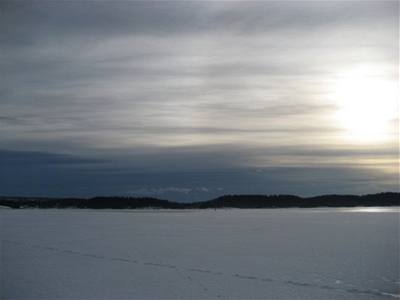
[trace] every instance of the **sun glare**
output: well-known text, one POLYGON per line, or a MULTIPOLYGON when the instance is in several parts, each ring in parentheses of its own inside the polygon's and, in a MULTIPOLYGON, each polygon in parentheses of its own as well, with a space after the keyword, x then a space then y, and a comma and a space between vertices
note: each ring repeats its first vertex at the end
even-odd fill
POLYGON ((381 76, 377 76, 373 68, 358 68, 339 76, 333 88, 333 100, 337 108, 334 119, 338 122, 338 126, 344 130, 344 137, 352 142, 363 143, 372 143, 385 142, 392 136, 394 128, 394 121, 398 116, 398 83, 385 79, 381 76))

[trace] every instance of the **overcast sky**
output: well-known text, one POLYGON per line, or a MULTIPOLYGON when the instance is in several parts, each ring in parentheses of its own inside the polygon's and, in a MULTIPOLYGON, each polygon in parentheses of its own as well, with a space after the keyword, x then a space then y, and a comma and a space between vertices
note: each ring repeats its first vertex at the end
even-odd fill
POLYGON ((335 193, 367 193, 399 190, 399 109, 398 105, 399 25, 399 1, 321 1, 211 2, 33 1, 1 1, 0 6, 0 65, 2 76, 0 83, 0 194, 48 196, 147 195, 184 201, 204 199, 231 193, 290 193, 304 195, 335 193))

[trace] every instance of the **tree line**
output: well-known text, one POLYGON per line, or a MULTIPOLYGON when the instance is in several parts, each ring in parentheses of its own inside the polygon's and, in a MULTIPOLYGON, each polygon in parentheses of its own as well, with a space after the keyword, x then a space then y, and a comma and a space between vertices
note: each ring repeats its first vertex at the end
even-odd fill
POLYGON ((173 209, 195 209, 218 208, 281 208, 300 207, 304 208, 323 207, 350 207, 363 206, 367 207, 376 206, 400 206, 400 193, 385 192, 387 193, 370 194, 366 195, 325 195, 313 197, 301 197, 293 195, 227 195, 206 201, 187 203, 177 202, 149 197, 116 197, 70 198, 50 198, 28 197, 0 197, 0 206, 6 206, 12 208, 79 208, 102 209, 133 209, 150 208, 173 209))

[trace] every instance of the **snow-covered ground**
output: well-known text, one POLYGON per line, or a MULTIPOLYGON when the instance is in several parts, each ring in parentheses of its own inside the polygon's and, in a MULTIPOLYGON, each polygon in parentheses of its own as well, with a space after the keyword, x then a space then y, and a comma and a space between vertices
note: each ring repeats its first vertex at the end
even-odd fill
POLYGON ((236 298, 297 299, 381 299, 399 297, 399 209, 337 209, 333 209, 209 210, 169 211, 163 210, 37 210, 1 210, 1 299, 8 299, 163 299, 167 298, 184 299, 232 299, 236 298))

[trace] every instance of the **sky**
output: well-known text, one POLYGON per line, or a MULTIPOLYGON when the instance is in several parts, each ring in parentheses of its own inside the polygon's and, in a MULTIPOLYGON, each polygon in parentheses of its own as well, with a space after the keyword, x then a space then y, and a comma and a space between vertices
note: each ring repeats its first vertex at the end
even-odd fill
POLYGON ((149 196, 181 201, 205 200, 225 194, 294 194, 306 196, 325 194, 360 194, 399 190, 399 1, 242 1, 92 1, 1 1, 0 6, 0 65, 2 76, 0 83, 0 195, 28 196, 89 197, 98 195, 149 196))

